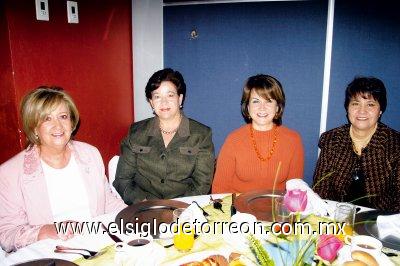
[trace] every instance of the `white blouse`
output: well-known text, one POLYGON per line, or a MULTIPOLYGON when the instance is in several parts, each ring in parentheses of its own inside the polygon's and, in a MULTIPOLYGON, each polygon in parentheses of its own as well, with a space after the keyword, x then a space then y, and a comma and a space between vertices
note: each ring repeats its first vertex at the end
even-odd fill
POLYGON ((59 222, 67 220, 80 221, 87 221, 91 218, 91 214, 89 204, 88 195, 81 172, 80 170, 72 153, 67 166, 61 169, 56 169, 50 166, 41 159, 41 164, 43 169, 45 180, 46 180, 50 203, 53 215, 54 222, 59 222))

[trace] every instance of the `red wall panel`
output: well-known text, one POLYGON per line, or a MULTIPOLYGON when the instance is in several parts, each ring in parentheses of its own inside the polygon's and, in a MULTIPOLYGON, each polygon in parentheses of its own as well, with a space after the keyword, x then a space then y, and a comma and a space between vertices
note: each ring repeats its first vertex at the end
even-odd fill
POLYGON ((2 4, 0 1, 0 124, 1 122, 0 131, 0 163, 6 160, 17 153, 21 149, 20 136, 18 129, 18 123, 15 90, 13 84, 11 56, 9 42, 8 25, 2 4))
POLYGON ((131 35, 131 0, 120 0, 78 1, 79 24, 68 24, 67 19, 66 1, 60 0, 49 1, 49 21, 36 21, 34 1, 16 0, 8 0, 6 8, 8 21, 11 56, 14 74, 14 85, 16 93, 16 103, 28 91, 40 85, 57 85, 62 87, 72 95, 77 105, 81 115, 81 123, 76 139, 87 142, 98 147, 102 154, 105 163, 115 154, 119 152, 119 144, 133 119, 133 97, 131 35))

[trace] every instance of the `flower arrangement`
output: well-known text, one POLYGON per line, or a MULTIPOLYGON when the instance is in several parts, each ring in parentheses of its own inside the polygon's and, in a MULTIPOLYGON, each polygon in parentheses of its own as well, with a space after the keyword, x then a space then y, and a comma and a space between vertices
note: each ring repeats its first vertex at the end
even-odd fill
POLYGON ((317 253, 319 257, 323 260, 330 262, 330 263, 334 261, 336 258, 339 250, 342 248, 343 244, 336 236, 332 235, 328 235, 324 234, 319 236, 317 247, 317 253))
MULTIPOLYGON (((336 259, 338 252, 343 245, 341 241, 336 236, 327 234, 317 235, 312 234, 307 236, 280 234, 282 235, 275 235, 275 241, 271 243, 268 239, 263 246, 254 236, 249 237, 250 246, 259 263, 262 265, 288 266, 286 265, 297 266, 310 265, 314 262, 318 261, 318 265, 329 265, 336 259)), ((300 222, 302 213, 306 209, 307 203, 307 192, 299 189, 292 190, 288 190, 283 198, 283 204, 293 215, 296 222, 300 222)))
POLYGON ((249 239, 250 245, 251 250, 255 253, 257 259, 261 265, 262 266, 275 266, 275 264, 273 260, 271 258, 268 253, 263 247, 260 241, 253 236, 254 235, 249 235, 249 239))
POLYGON ((287 208, 292 212, 298 213, 304 211, 307 205, 307 192, 299 189, 295 189, 293 190, 289 190, 284 196, 284 203, 287 208))

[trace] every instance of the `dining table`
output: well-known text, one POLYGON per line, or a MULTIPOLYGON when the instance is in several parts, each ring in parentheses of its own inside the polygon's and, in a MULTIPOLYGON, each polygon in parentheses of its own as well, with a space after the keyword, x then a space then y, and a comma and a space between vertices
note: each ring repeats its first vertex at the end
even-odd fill
MULTIPOLYGON (((49 258, 59 259, 73 262, 78 265, 88 266, 95 265, 123 265, 116 262, 116 253, 115 248, 116 242, 107 233, 89 234, 84 233, 65 241, 58 239, 49 239, 41 240, 20 249, 14 252, 0 254, 0 265, 17 265, 26 262, 49 258), (96 251, 101 251, 99 255, 92 259, 86 259, 77 254, 54 253, 55 247, 58 245, 83 248, 96 251)), ((200 261, 208 256, 215 254, 219 254, 228 257, 233 253, 241 254, 244 259, 246 265, 258 265, 257 260, 250 248, 244 242, 232 237, 232 235, 227 236, 221 235, 211 235, 207 234, 196 238, 193 247, 189 252, 183 253, 175 249, 171 239, 154 239, 155 247, 150 255, 140 258, 135 265, 180 265, 192 261, 200 261)), ((230 209, 232 205, 232 199, 231 194, 212 194, 212 199, 222 199, 222 209, 218 211, 210 200, 210 195, 205 195, 177 198, 173 200, 190 204, 194 202, 208 213, 212 219, 216 219, 229 221, 231 216, 230 209)), ((107 225, 114 222, 119 212, 116 211, 93 218, 91 222, 99 222, 107 225)), ((392 249, 385 248, 382 250, 395 255, 389 258, 393 265, 400 265, 400 251, 392 249)), ((333 209, 338 202, 328 200, 324 201, 333 209)), ((364 207, 358 207, 357 212, 364 212, 372 210, 364 207)), ((116 235, 124 241, 128 238, 123 234, 116 235)))

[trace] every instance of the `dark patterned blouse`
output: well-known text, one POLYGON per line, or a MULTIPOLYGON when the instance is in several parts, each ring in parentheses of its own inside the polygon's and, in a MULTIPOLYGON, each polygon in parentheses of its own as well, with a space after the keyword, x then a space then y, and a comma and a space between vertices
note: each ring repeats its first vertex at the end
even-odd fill
POLYGON ((321 152, 314 173, 314 189, 322 198, 339 201, 352 201, 356 204, 382 210, 400 212, 400 133, 392 129, 381 123, 379 123, 376 131, 372 137, 369 143, 362 151, 361 157, 353 151, 352 141, 349 132, 350 128, 349 124, 333 129, 322 134, 319 141, 319 145, 321 152), (357 199, 363 196, 368 197, 358 200, 357 199))

